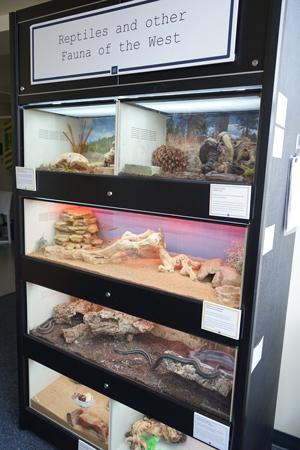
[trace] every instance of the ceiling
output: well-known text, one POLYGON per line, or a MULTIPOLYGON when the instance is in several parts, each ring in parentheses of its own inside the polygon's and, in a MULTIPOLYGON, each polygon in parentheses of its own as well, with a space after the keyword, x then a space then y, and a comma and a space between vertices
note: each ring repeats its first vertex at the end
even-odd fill
POLYGON ((10 78, 10 60, 9 37, 9 13, 14 11, 45 2, 47 0, 0 0, 0 68, 1 66, 0 75, 0 118, 7 118, 10 114, 10 93, 11 89, 10 78))

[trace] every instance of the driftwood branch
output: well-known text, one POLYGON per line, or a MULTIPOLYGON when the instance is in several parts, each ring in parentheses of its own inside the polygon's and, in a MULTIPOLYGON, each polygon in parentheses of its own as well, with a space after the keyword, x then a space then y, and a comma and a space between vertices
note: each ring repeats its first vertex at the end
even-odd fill
POLYGON ((156 232, 149 229, 146 232, 136 235, 128 231, 124 233, 122 237, 107 247, 91 251, 82 249, 68 250, 60 246, 49 246, 45 247, 45 254, 51 256, 67 259, 81 260, 93 264, 100 264, 114 262, 122 262, 127 256, 122 252, 130 250, 135 252, 144 247, 153 247, 159 249, 159 254, 162 264, 157 268, 161 272, 167 272, 172 273, 177 268, 181 269, 180 273, 185 276, 189 276, 192 280, 198 279, 191 268, 200 268, 200 263, 193 261, 185 255, 179 255, 175 257, 171 257, 165 248, 164 237, 162 231, 156 232))

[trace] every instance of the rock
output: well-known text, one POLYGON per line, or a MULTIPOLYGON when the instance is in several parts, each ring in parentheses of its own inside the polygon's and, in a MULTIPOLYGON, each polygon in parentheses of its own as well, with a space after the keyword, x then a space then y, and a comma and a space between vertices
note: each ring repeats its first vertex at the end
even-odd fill
POLYGON ((83 413, 79 416, 78 421, 78 425, 82 426, 83 428, 91 430, 96 431, 98 437, 101 442, 107 442, 108 438, 108 424, 98 416, 94 413, 91 411, 83 411, 83 413))
POLYGON ((200 269, 198 273, 198 280, 202 281, 210 275, 214 275, 211 282, 213 287, 222 286, 227 285, 241 287, 241 277, 235 269, 227 265, 220 259, 216 258, 217 259, 208 260, 202 263, 200 269))
POLYGON ((100 311, 91 313, 83 318, 85 324, 89 326, 94 336, 105 334, 112 335, 117 337, 125 335, 130 342, 135 334, 141 334, 149 331, 154 328, 155 324, 151 322, 120 312, 112 310, 103 309, 100 311))
POLYGON ((53 244, 57 245, 61 245, 66 249, 70 251, 76 249, 86 248, 87 245, 92 246, 88 248, 102 248, 103 241, 98 237, 97 233, 99 230, 97 219, 92 211, 86 208, 74 207, 64 209, 55 225, 56 233, 53 240, 53 244))
POLYGON ((175 444, 176 443, 184 443, 187 439, 186 435, 168 426, 148 417, 145 417, 132 424, 131 430, 125 433, 125 437, 129 438, 127 442, 130 442, 130 449, 140 450, 149 449, 148 444, 145 439, 145 433, 155 436, 158 438, 162 437, 169 443, 175 444))
POLYGON ((206 174, 205 179, 209 181, 213 181, 230 182, 234 183, 235 182, 239 182, 243 181, 243 177, 242 176, 230 173, 220 173, 216 171, 211 171, 207 173, 206 174))
POLYGON ((215 288, 216 296, 217 300, 221 302, 222 303, 227 303, 231 305, 233 307, 238 307, 240 302, 240 295, 241 291, 240 287, 236 287, 231 285, 222 285, 224 286, 219 286, 215 288))
POLYGON ((73 427, 75 427, 78 423, 79 416, 84 412, 84 410, 80 408, 78 409, 70 411, 72 412, 67 413, 67 422, 73 427))
POLYGON ((96 166, 93 170, 94 173, 97 174, 110 175, 114 175, 114 167, 100 167, 96 166))
POLYGON ((78 300, 77 302, 67 303, 57 305, 54 309, 53 318, 57 324, 61 324, 65 323, 72 326, 71 328, 63 329, 62 332, 66 343, 70 344, 75 342, 81 342, 92 338, 99 335, 111 335, 116 337, 125 336, 128 341, 132 341, 134 335, 149 332, 154 328, 155 324, 151 322, 127 314, 112 310, 104 309, 100 306, 83 300, 78 300), (76 314, 81 314, 83 322, 74 326, 73 319, 76 314))
POLYGON ((107 167, 114 165, 115 157, 115 140, 112 144, 113 146, 110 150, 110 151, 104 154, 104 165, 107 167))
POLYGON ((71 164, 75 165, 76 164, 80 166, 82 165, 86 166, 90 166, 87 158, 82 155, 78 153, 70 152, 66 152, 56 158, 52 163, 52 165, 54 165, 58 166, 63 164, 66 163, 71 165, 71 164))
POLYGON ((141 165, 131 164, 125 164, 125 173, 146 176, 151 176, 157 174, 161 174, 162 170, 162 167, 156 166, 141 165))
MULTIPOLYGON (((204 388, 217 392, 221 395, 225 397, 228 395, 232 388, 232 380, 223 378, 221 376, 211 379, 206 378, 201 376, 197 373, 196 368, 191 364, 182 364, 179 362, 168 359, 163 359, 162 365, 169 371, 175 373, 185 379, 196 382, 204 388)), ((172 354, 176 356, 180 356, 171 351, 166 351, 167 354, 172 354)))
POLYGON ((94 336, 93 335, 88 325, 84 324, 85 323, 81 323, 77 325, 67 329, 63 329, 62 332, 63 335, 66 343, 69 344, 81 342, 92 338, 94 336))
POLYGON ((90 313, 100 311, 102 310, 102 306, 80 299, 75 302, 67 303, 62 303, 55 306, 53 316, 54 319, 57 324, 62 324, 64 323, 69 325, 73 325, 72 319, 76 314, 80 314, 83 316, 90 313))
POLYGON ((77 408, 79 409, 74 410, 67 414, 67 420, 69 424, 73 427, 79 425, 86 429, 88 429, 96 432, 98 437, 101 442, 107 442, 108 438, 108 424, 93 412, 84 410, 81 408, 77 408))
POLYGON ((219 134, 216 139, 209 138, 200 146, 199 156, 201 163, 201 172, 206 175, 205 179, 212 181, 239 182, 244 181, 245 171, 248 168, 254 168, 255 161, 256 147, 249 139, 243 138, 238 142, 233 140, 231 135, 226 131, 219 134))
POLYGON ((201 163, 201 170, 203 174, 205 174, 213 170, 219 163, 219 158, 222 152, 222 150, 217 140, 210 138, 209 138, 200 146, 199 156, 201 163))

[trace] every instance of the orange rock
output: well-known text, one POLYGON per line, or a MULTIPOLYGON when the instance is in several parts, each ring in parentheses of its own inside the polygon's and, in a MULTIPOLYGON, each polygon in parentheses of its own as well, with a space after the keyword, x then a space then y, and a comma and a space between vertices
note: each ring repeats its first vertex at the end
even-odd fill
POLYGON ((84 428, 94 430, 96 431, 100 440, 104 442, 107 441, 108 437, 108 424, 99 417, 94 413, 91 411, 85 411, 79 416, 78 421, 78 425, 80 425, 84 428))

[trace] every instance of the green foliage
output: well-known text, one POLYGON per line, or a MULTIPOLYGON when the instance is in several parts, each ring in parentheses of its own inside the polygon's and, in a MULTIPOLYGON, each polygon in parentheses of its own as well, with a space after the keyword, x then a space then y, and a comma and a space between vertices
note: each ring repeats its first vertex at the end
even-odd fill
POLYGON ((156 450, 156 445, 160 439, 160 437, 154 436, 153 435, 150 439, 143 435, 141 435, 138 437, 145 439, 148 445, 147 448, 147 450, 156 450))
POLYGON ((253 177, 254 175, 254 169, 251 169, 249 168, 244 171, 244 176, 249 177, 253 177))
POLYGON ((105 137, 96 141, 90 142, 88 145, 87 151, 90 152, 95 152, 104 154, 108 152, 112 148, 112 144, 115 139, 115 136, 110 136, 112 137, 105 137))

